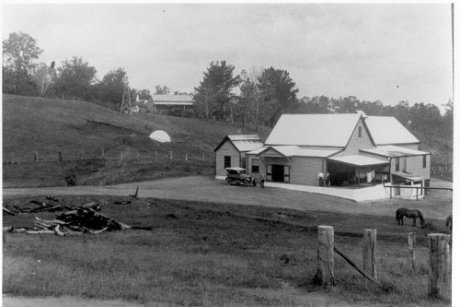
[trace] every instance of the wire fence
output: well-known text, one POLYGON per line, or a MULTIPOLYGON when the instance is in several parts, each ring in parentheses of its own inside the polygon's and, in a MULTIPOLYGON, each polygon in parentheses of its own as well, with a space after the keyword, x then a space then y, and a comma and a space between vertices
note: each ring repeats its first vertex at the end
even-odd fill
POLYGON ((3 165, 35 164, 52 163, 59 163, 85 161, 98 160, 117 162, 126 162, 126 161, 142 163, 149 163, 171 161, 209 162, 211 162, 215 159, 212 153, 203 151, 199 152, 195 151, 187 152, 175 150, 157 150, 152 152, 146 151, 136 150, 128 147, 108 150, 101 149, 97 150, 67 150, 48 152, 43 151, 21 152, 3 152, 3 165))

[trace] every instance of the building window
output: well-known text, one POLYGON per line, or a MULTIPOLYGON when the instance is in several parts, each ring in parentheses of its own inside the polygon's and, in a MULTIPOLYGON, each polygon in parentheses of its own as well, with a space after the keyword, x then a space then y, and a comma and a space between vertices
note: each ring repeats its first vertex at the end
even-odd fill
POLYGON ((362 128, 360 125, 358 128, 358 137, 362 137, 362 128))
POLYGON ((426 155, 423 155, 422 167, 425 168, 426 168, 426 157, 427 159, 426 155))
POLYGON ((252 162, 251 169, 251 173, 259 173, 259 160, 253 159, 252 162))
POLYGON ((232 167, 231 166, 231 156, 224 156, 224 168, 232 167))
POLYGON ((400 161, 399 157, 397 158, 395 158, 395 171, 398 172, 400 168, 400 161))

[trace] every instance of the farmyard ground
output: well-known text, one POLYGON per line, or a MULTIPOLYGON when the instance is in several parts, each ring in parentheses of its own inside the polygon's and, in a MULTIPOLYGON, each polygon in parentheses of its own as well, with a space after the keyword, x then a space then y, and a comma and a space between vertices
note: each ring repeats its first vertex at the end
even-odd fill
MULTIPOLYGON (((231 187, 212 181, 224 202, 215 202, 217 194, 202 195, 212 202, 142 198, 127 206, 114 205, 122 196, 86 196, 58 197, 63 202, 68 201, 80 203, 95 199, 103 204, 103 213, 131 225, 152 227, 151 231, 136 230, 92 236, 58 238, 54 236, 29 236, 18 234, 6 234, 4 249, 4 292, 16 296, 63 296, 116 300, 144 304, 209 305, 327 305, 372 305, 385 304, 405 306, 410 305, 449 305, 449 302, 426 300, 427 275, 425 230, 397 226, 391 211, 398 205, 391 201, 380 203, 359 204, 325 196, 270 189, 231 187), (364 228, 377 228, 380 281, 384 281, 381 287, 366 286, 360 276, 340 258, 335 258, 339 286, 332 290, 323 290, 310 283, 316 268, 316 226, 321 224, 333 225, 336 230, 336 245, 357 263, 361 262, 360 237, 364 228), (406 233, 415 230, 419 234, 419 244, 417 251, 417 274, 413 278, 408 271, 406 233), (374 206, 381 209, 372 210, 361 212, 365 207, 374 206), (284 208, 257 206, 253 204, 274 206, 278 204, 284 208), (236 195, 231 200, 222 191, 236 195), (290 193, 285 202, 281 201, 285 192, 290 193), (341 206, 340 210, 328 212, 332 208, 341 206), (246 203, 238 204, 245 197, 246 203)), ((451 201, 447 195, 433 193, 428 199, 418 202, 402 202, 406 206, 419 206, 438 231, 446 231, 442 217, 451 211, 451 201)), ((173 186, 169 180, 156 182, 156 192, 160 198, 171 196, 167 190, 194 200, 205 188, 188 189, 177 180, 173 186)), ((34 216, 27 214, 15 217, 4 217, 4 225, 32 225, 34 216)), ((36 198, 30 196, 26 198, 6 198, 6 202, 24 203, 36 198)), ((113 189, 131 194, 133 190, 131 186, 122 189, 113 189)), ((148 183, 140 183, 142 193, 148 183)), ((44 213, 43 217, 53 217, 44 213)))

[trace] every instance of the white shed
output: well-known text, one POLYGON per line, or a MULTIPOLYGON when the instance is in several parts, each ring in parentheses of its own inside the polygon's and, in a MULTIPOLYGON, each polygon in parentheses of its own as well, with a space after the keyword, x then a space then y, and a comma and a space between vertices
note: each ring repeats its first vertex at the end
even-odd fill
POLYGON ((215 149, 215 173, 216 179, 224 179, 226 175, 225 168, 230 167, 240 167, 247 168, 246 157, 246 153, 252 150, 263 147, 263 141, 256 135, 227 135, 215 149))

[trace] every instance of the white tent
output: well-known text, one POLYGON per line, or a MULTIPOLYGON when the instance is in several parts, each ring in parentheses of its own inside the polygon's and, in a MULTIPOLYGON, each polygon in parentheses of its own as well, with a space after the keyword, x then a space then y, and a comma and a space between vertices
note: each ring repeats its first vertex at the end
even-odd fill
POLYGON ((171 138, 170 137, 165 131, 161 130, 156 130, 149 135, 150 139, 163 143, 167 143, 171 142, 171 138))

